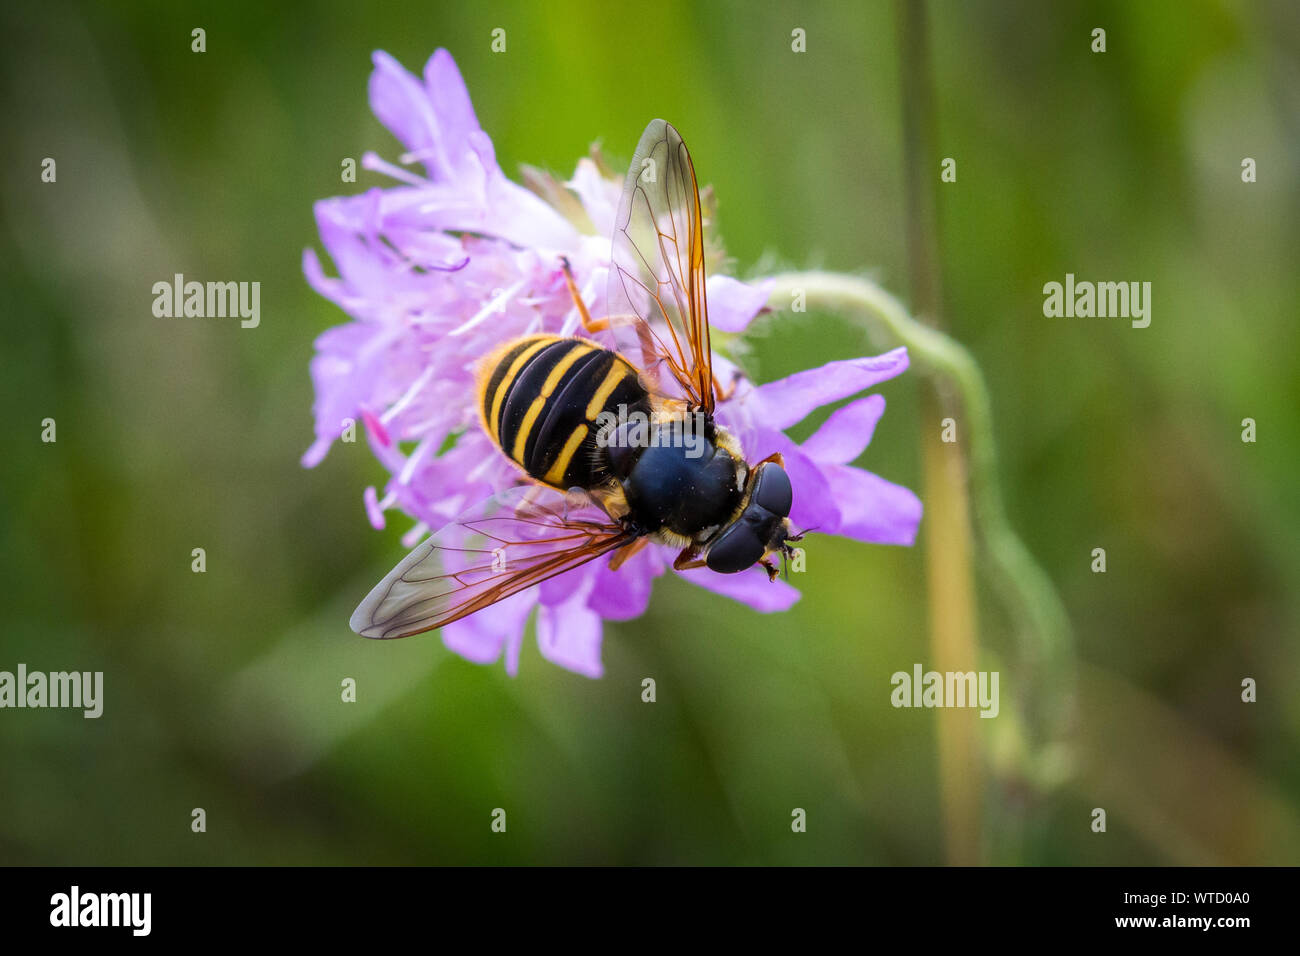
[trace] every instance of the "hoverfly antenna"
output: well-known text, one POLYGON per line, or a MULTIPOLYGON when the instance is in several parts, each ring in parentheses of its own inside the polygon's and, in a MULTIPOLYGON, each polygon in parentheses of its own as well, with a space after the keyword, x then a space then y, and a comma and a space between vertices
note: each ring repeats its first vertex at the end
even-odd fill
POLYGON ((816 532, 820 526, 816 526, 799 531, 798 533, 787 536, 786 541, 792 541, 797 542, 802 540, 807 535, 816 532))

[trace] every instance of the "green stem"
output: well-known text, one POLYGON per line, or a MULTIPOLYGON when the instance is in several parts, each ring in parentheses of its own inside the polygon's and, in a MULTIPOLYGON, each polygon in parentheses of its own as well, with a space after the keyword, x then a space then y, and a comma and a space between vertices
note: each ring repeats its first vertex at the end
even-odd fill
MULTIPOLYGON (((974 549, 966 455, 963 445, 945 445, 933 434, 922 436, 922 490, 926 503, 927 518, 924 536, 929 622, 930 651, 937 669, 965 672, 978 666, 980 629, 974 583, 974 549)), ((941 327, 942 292, 936 186, 932 172, 935 143, 936 112, 930 66, 926 4, 912 0, 898 0, 899 57, 908 276, 912 308, 934 328, 941 327)), ((974 865, 984 860, 987 847, 981 825, 986 764, 977 723, 957 712, 944 712, 936 721, 941 798, 944 811, 947 858, 951 865, 974 865)), ((943 389, 935 388, 923 397, 923 415, 930 421, 945 419, 956 403, 943 389)))
POLYGON ((787 309, 795 292, 802 290, 809 308, 821 308, 865 320, 869 331, 881 331, 906 348, 917 367, 960 401, 965 417, 964 428, 970 463, 969 478, 974 525, 995 585, 1016 623, 1022 659, 1041 676, 1037 695, 1047 736, 1055 737, 1067 731, 1074 703, 1073 641, 1069 619, 1052 583, 1008 523, 998 479, 990 397, 982 373, 971 354, 958 342, 911 317, 899 301, 868 279, 836 273, 813 271, 778 274, 770 298, 773 308, 787 309))

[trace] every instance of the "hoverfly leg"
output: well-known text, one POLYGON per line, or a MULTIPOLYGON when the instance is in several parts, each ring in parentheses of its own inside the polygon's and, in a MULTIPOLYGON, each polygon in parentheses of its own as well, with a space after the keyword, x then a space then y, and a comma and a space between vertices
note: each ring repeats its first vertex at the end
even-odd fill
POLYGON ((713 389, 718 402, 725 402, 729 400, 735 392, 741 376, 737 373, 733 375, 729 385, 724 389, 716 378, 713 381, 713 389))
POLYGON ((674 560, 673 564, 674 570, 680 571, 705 566, 705 559, 700 556, 699 548, 694 545, 690 545, 682 550, 674 560))
POLYGON ((774 452, 774 453, 765 458, 761 461, 756 463, 753 467, 755 468, 759 465, 770 462, 774 462, 779 466, 784 469, 785 465, 783 455, 779 452, 774 452))
POLYGON ((610 571, 617 571, 625 561, 643 549, 650 541, 650 537, 643 537, 615 552, 610 561, 608 566, 610 571))
POLYGON ((780 574, 779 569, 772 561, 765 557, 760 562, 766 571, 770 582, 775 582, 780 574))
POLYGON ((573 276, 570 262, 567 257, 561 256, 562 268, 567 288, 578 311, 582 326, 589 334, 603 331, 609 327, 609 319, 594 320, 581 296, 573 276))

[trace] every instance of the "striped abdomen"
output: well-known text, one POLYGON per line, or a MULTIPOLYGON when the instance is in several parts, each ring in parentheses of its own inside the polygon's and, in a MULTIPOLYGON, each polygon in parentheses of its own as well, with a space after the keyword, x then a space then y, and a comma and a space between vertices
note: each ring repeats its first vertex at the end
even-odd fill
POLYGON ((509 342, 486 359, 480 373, 478 398, 485 429, 502 450, 531 477, 558 488, 594 488, 608 478, 605 451, 596 445, 597 417, 606 410, 617 417, 621 404, 626 412, 649 412, 648 397, 634 369, 616 353, 581 339, 536 334, 509 342))

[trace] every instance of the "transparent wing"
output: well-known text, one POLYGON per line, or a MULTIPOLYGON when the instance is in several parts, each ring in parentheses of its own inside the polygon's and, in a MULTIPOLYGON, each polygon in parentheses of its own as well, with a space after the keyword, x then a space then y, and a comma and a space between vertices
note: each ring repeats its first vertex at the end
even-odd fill
POLYGON ((556 490, 537 485, 515 487, 486 500, 421 543, 378 584, 360 604, 350 619, 351 628, 362 636, 382 639, 404 637, 441 627, 540 582, 574 568, 636 540, 590 499, 576 500, 556 490))
POLYGON ((658 118, 646 126, 628 173, 614 229, 607 307, 614 347, 641 368, 646 387, 663 396, 680 400, 711 415, 714 405, 713 379, 705 287, 704 241, 700 199, 692 161, 680 134, 668 123, 658 118))

